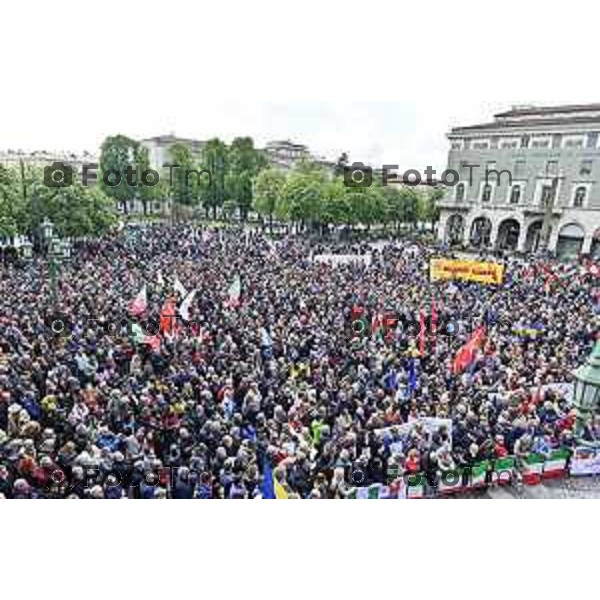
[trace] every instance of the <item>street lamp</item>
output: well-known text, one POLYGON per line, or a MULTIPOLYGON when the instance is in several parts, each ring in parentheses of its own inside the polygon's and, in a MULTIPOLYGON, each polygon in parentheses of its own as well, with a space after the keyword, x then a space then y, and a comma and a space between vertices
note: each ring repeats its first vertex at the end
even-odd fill
MULTIPOLYGON (((54 234, 54 224, 46 217, 40 225, 40 229, 42 240, 42 250, 48 258, 52 300, 55 308, 58 302, 58 283, 57 279, 58 273, 58 262, 63 259, 67 259, 71 257, 71 243, 67 240, 63 241, 58 236, 54 234)), ((26 241, 22 246, 22 254, 24 258, 31 259, 33 254, 32 249, 32 244, 26 241)))
POLYGON ((54 226, 52 222, 46 218, 43 221, 40 226, 43 240, 46 244, 53 238, 54 226))
POLYGON ((577 411, 577 424, 576 433, 578 437, 581 433, 584 426, 590 422, 590 419, 600 403, 600 339, 595 344, 593 351, 584 364, 574 371, 573 375, 575 379, 574 392, 574 404, 577 411))
POLYGON ((26 240, 21 244, 20 249, 22 257, 26 260, 31 260, 33 256, 33 244, 28 240, 26 240))

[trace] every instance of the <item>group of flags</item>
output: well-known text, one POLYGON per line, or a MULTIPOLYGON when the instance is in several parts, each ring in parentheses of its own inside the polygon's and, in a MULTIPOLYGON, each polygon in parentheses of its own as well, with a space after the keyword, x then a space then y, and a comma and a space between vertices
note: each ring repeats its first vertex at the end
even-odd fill
MULTIPOLYGON (((159 333, 166 337, 172 337, 176 335, 178 330, 177 319, 179 315, 184 321, 189 322, 191 317, 191 311, 197 290, 187 291, 177 276, 173 283, 173 290, 183 299, 178 310, 176 296, 172 295, 168 296, 160 312, 159 323, 159 331, 149 335, 145 333, 139 323, 134 323, 131 329, 133 339, 136 344, 147 344, 157 352, 160 348, 160 339, 159 333)), ((141 317, 148 309, 148 301, 147 286, 145 283, 138 293, 128 306, 129 313, 134 317, 141 317)), ((242 284, 240 276, 236 274, 230 286, 224 305, 229 308, 238 308, 241 303, 242 284)), ((164 278, 159 270, 157 277, 157 281, 161 289, 164 287, 164 278)))

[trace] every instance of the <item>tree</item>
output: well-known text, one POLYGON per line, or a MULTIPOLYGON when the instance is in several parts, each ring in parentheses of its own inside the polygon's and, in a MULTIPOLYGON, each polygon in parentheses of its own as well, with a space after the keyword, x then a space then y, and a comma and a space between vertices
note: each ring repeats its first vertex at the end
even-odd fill
POLYGON ((32 205, 28 211, 32 214, 37 213, 44 218, 48 218, 54 223, 58 235, 77 237, 91 235, 98 235, 106 231, 115 223, 114 202, 99 186, 89 187, 85 186, 79 181, 74 179, 73 185, 67 187, 51 188, 46 186, 41 179, 34 183, 32 190, 32 205))
POLYGON ((211 176, 212 185, 200 185, 200 198, 202 203, 206 210, 207 214, 212 210, 213 216, 216 220, 217 208, 222 206, 227 196, 226 182, 228 170, 228 150, 226 144, 217 138, 208 141, 203 149, 202 156, 202 168, 208 170, 211 176))
POLYGON ((264 216, 268 216, 269 220, 269 227, 272 234, 273 231, 273 216, 276 211, 277 204, 280 200, 285 182, 285 177, 281 171, 273 168, 269 168, 261 171, 254 180, 253 197, 253 207, 255 211, 264 216))
POLYGON ((190 147, 183 143, 174 143, 169 149, 171 164, 175 166, 170 170, 169 187, 170 195, 174 203, 184 206, 192 206, 197 202, 199 190, 199 169, 195 168, 193 153, 190 147))
POLYGON ((342 177, 344 174, 349 162, 348 152, 343 152, 338 159, 334 168, 334 175, 337 177, 342 177))
POLYGON ((308 163, 301 163, 299 167, 292 171, 287 177, 282 190, 281 203, 278 213, 294 223, 300 222, 302 230, 307 222, 310 230, 321 222, 325 207, 325 192, 329 181, 324 171, 308 163))
POLYGON ((114 199, 116 204, 121 206, 126 215, 128 211, 128 203, 138 197, 138 185, 128 185, 126 175, 128 168, 137 171, 139 154, 139 142, 122 135, 106 137, 101 147, 99 187, 106 195, 114 199), (119 183, 115 185, 118 181, 117 174, 121 177, 119 183), (108 177, 105 182, 105 173, 108 177))
POLYGON ((24 211, 25 207, 19 184, 18 177, 15 169, 10 169, 0 165, 0 236, 4 236, 11 237, 17 234, 22 227, 24 223, 25 216, 24 211))
MULTIPOLYGON (((148 204, 157 199, 157 189, 164 180, 160 179, 155 186, 142 185, 137 187, 137 194, 143 205, 144 216, 148 214, 148 204)), ((150 168, 149 150, 141 144, 139 144, 136 151, 135 161, 138 167, 138 178, 141 178, 142 173, 150 168)), ((141 182, 140 179, 137 180, 141 182)))
POLYGON ((425 212, 426 220, 430 222, 433 228, 438 221, 440 215, 439 202, 443 200, 446 193, 443 188, 438 187, 430 190, 427 195, 427 207, 425 212))
POLYGON ((246 220, 248 212, 252 205, 253 195, 253 181, 260 171, 266 167, 267 163, 266 159, 262 153, 255 149, 253 139, 249 137, 241 137, 233 140, 229 150, 229 170, 227 178, 227 195, 239 209, 242 220, 246 220))
POLYGON ((413 187, 403 186, 400 190, 401 204, 401 208, 400 212, 401 216, 401 222, 410 224, 413 231, 416 226, 419 215, 419 203, 420 195, 413 187))

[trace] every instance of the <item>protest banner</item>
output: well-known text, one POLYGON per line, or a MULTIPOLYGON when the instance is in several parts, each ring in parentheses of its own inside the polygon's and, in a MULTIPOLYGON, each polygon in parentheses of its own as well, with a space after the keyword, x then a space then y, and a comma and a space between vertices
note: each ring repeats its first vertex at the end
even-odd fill
POLYGON ((430 277, 432 281, 441 280, 460 280, 476 282, 486 284, 494 284, 498 285, 502 283, 504 272, 504 266, 496 263, 488 262, 465 260, 437 259, 430 260, 430 277))
POLYGON ((570 465, 570 474, 576 476, 593 475, 600 474, 600 448, 584 447, 577 447, 574 451, 570 465))

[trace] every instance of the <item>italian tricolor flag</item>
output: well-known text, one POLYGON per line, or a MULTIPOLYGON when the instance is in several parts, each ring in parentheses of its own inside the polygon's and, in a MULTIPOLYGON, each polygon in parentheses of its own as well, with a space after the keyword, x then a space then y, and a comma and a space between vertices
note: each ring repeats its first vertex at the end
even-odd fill
POLYGON ((545 459, 542 455, 536 454, 531 454, 526 458, 523 473, 523 483, 526 485, 538 485, 541 481, 542 475, 544 468, 545 459))
POLYGON ((471 470, 470 487, 473 488, 480 487, 486 484, 486 477, 489 465, 487 461, 473 466, 471 470))
POLYGON ((560 478, 566 475, 567 466, 567 462, 569 458, 569 451, 565 449, 559 449, 552 453, 549 459, 547 459, 544 465, 543 476, 544 479, 560 478))
POLYGON ((495 460, 492 475, 492 483, 499 485, 504 485, 508 484, 512 481, 515 467, 515 457, 506 457, 495 460))

